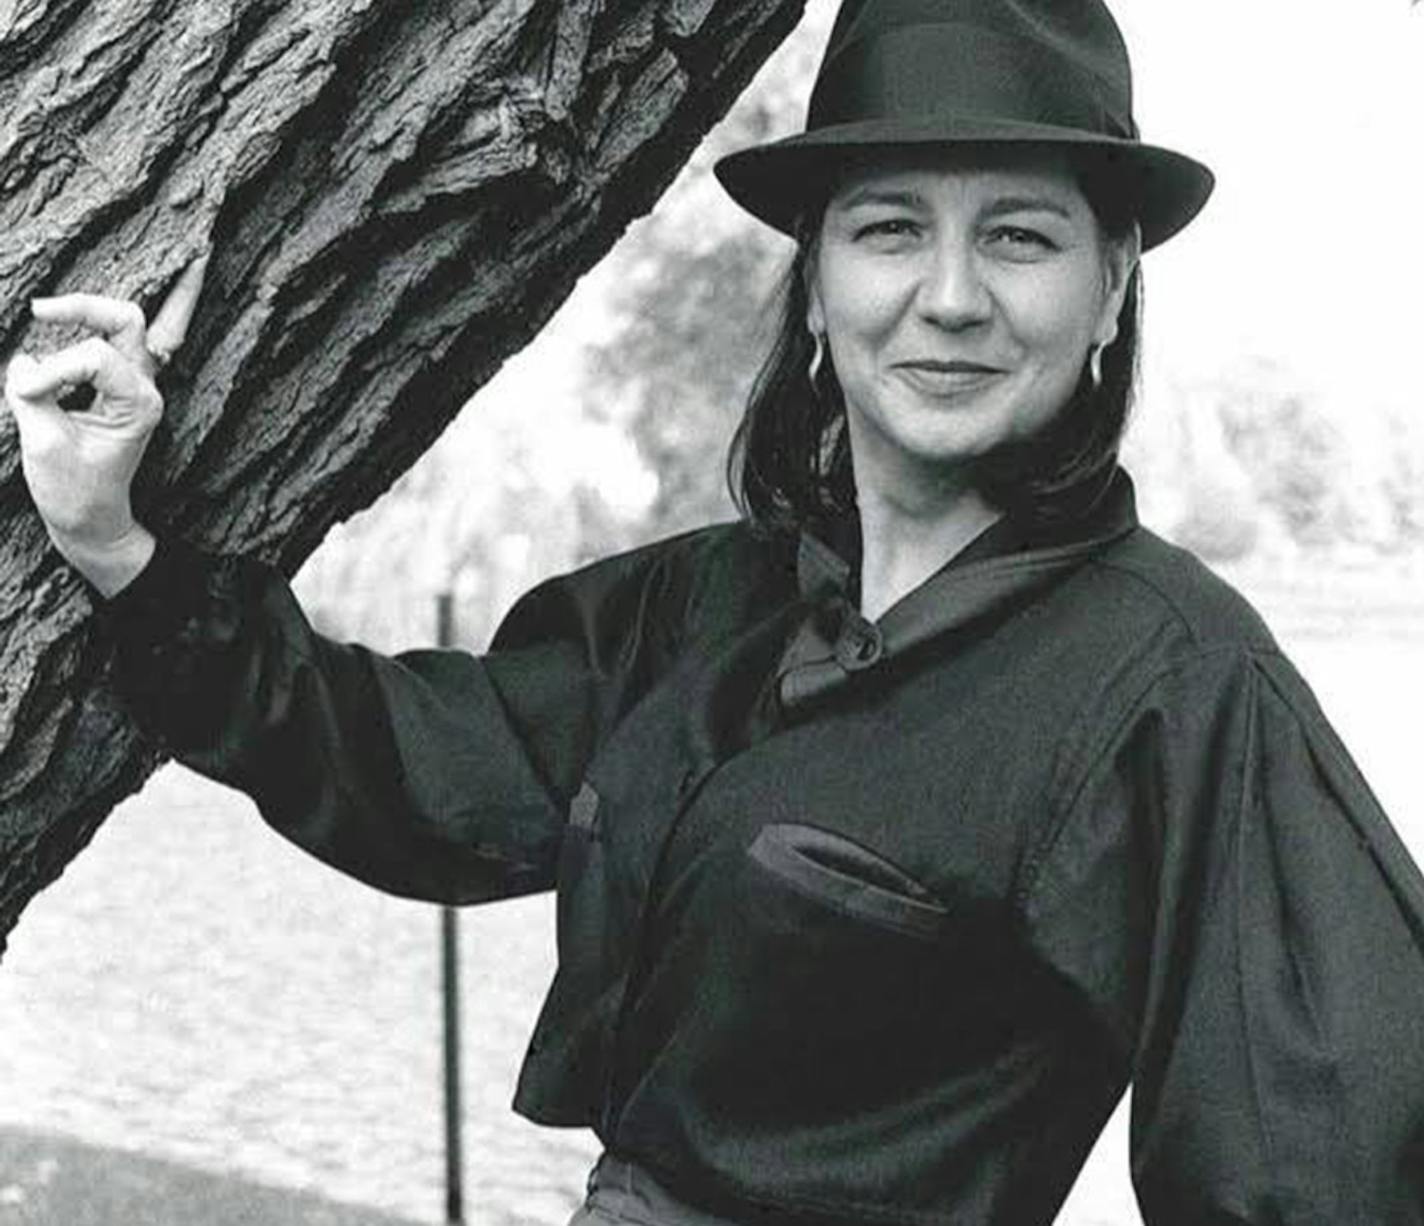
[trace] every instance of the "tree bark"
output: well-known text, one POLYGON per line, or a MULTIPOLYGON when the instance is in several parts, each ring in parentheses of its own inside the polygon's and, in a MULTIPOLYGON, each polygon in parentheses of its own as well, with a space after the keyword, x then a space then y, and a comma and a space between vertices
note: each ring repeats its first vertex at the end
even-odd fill
MULTIPOLYGON (((137 504, 143 521, 214 550, 254 552, 294 570, 335 522, 372 500, 429 445, 472 392, 533 334, 633 217, 647 210, 697 143, 799 16, 802 0, 425 0, 0 0, 0 353, 67 342, 29 323, 28 297, 86 287, 154 304, 194 254, 210 243, 214 254, 190 338, 164 377, 167 413, 142 470, 137 504)), ((0 434, 0 942, 31 897, 60 873, 117 801, 137 788, 158 761, 105 691, 106 651, 91 633, 85 587, 49 549, 22 482, 13 422, 5 416, 0 434)))

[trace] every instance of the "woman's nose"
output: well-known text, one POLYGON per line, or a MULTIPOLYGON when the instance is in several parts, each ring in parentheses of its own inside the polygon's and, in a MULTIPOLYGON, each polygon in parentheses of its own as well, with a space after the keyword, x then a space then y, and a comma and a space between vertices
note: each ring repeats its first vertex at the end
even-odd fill
POLYGON ((918 288, 917 304, 923 318, 945 329, 958 330, 985 322, 992 313, 992 301, 976 259, 972 244, 954 235, 941 238, 928 253, 918 288))

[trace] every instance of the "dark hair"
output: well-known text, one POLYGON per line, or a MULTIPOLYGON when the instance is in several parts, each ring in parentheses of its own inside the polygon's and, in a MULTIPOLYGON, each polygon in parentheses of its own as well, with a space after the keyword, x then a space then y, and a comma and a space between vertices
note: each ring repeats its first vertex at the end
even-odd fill
MULTIPOLYGON (((842 391, 827 354, 814 388, 808 374, 814 343, 807 329, 808 269, 815 253, 824 196, 797 234, 797 249, 779 289, 779 316, 773 341, 754 382, 729 451, 726 478, 735 505, 756 530, 771 534, 795 532, 854 512, 856 497, 842 391)), ((1141 294, 1141 269, 1134 269, 1119 316, 1117 337, 1102 354, 1102 385, 1095 390, 1085 371, 1069 403, 1031 438, 1002 445, 977 461, 977 484, 988 499, 1009 513, 1046 528, 1079 517, 1097 504, 1111 479, 1131 407, 1137 377, 1141 294)), ((1134 214, 1107 166, 1080 168, 1080 183, 1106 239, 1121 241, 1132 233, 1134 214)))

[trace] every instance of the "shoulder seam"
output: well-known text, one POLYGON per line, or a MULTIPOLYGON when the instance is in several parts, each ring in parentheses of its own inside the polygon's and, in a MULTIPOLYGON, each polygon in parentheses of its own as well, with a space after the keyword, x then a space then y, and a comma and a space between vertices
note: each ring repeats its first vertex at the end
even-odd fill
POLYGON ((1058 803, 1051 803, 1050 818, 1026 855, 1013 896, 1013 908, 1021 923, 1026 919, 1028 903, 1036 888, 1040 873, 1072 816, 1087 783, 1118 739, 1119 732, 1141 706, 1147 695, 1169 677, 1209 660, 1226 655, 1238 655, 1251 662, 1252 672, 1258 671, 1255 661, 1262 657, 1280 657, 1283 653, 1273 645, 1238 642, 1209 644, 1185 658, 1172 661, 1148 677, 1121 707, 1118 715, 1084 765, 1074 773, 1075 782, 1058 803))
POLYGON ((1175 599, 1159 585, 1138 570, 1100 556, 1090 560, 1089 565, 1124 576, 1152 593, 1164 604, 1194 643, 1200 642, 1196 627, 1186 615, 1175 599))

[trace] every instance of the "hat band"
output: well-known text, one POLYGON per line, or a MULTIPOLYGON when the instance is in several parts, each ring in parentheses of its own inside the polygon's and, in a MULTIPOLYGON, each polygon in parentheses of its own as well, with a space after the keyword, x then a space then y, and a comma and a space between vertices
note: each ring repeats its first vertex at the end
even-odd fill
POLYGON ((1138 134, 1129 114, 1107 105, 1103 83, 1046 45, 962 22, 901 26, 875 38, 855 41, 843 47, 823 69, 810 103, 807 130, 877 119, 918 119, 974 116, 1075 129, 1134 140, 1138 134))

